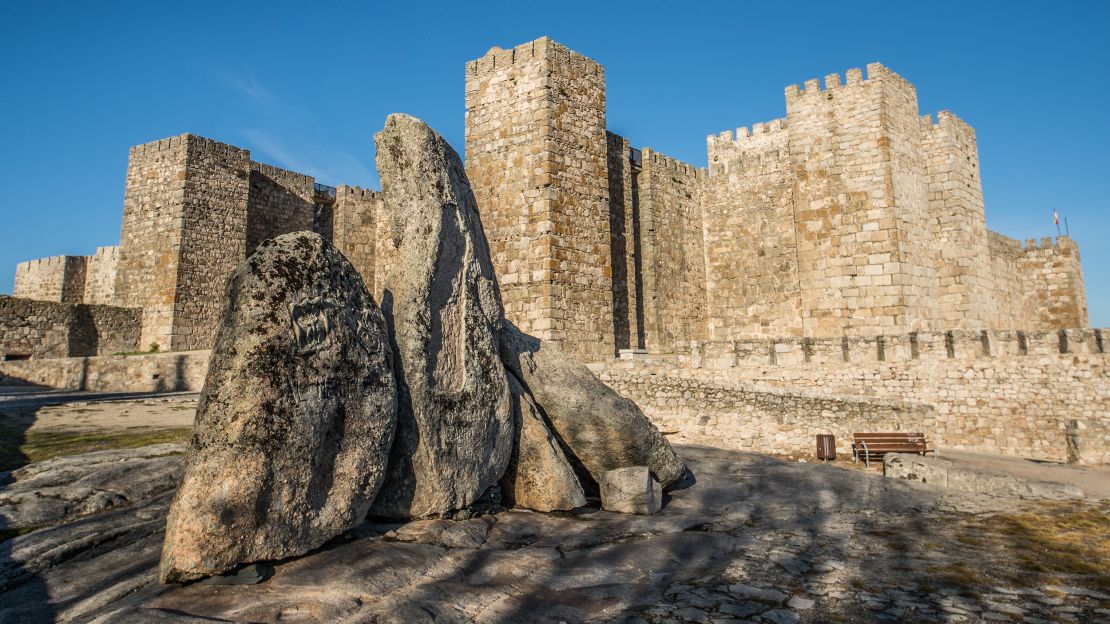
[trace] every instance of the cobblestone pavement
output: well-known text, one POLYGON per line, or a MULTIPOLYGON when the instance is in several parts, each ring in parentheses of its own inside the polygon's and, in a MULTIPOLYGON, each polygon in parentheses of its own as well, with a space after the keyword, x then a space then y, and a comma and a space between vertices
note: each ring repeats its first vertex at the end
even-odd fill
MULTIPOLYGON (((305 557, 273 563, 274 576, 256 585, 197 584, 159 587, 154 578, 169 491, 136 490, 126 508, 97 513, 14 537, 0 545, 0 621, 193 622, 205 621, 498 622, 730 623, 735 622, 1089 622, 1110 620, 1109 535, 1105 503, 1048 503, 970 495, 836 467, 785 461, 754 454, 695 447, 677 447, 698 476, 697 485, 674 493, 659 516, 626 516, 588 508, 560 515, 511 511, 454 521, 432 520, 396 525, 368 523, 305 557)), ((50 472, 36 465, 35 478, 47 479, 50 472)), ((116 494, 129 496, 116 478, 116 494)))

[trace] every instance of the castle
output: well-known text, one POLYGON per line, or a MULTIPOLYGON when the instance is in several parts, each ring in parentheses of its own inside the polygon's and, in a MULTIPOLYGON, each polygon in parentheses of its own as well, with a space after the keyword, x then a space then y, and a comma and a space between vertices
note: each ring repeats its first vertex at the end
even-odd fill
MULTIPOLYGON (((709 137, 707 170, 677 161, 606 130, 604 71, 601 65, 545 37, 509 50, 494 49, 466 66, 466 164, 496 266, 507 315, 525 331, 563 344, 586 360, 601 361, 619 354, 679 352, 694 344, 757 339, 880 336, 949 330, 1081 328, 1088 324, 1078 247, 1068 238, 1021 243, 986 229, 975 131, 951 113, 920 116, 914 86, 880 64, 852 70, 786 89, 786 117, 709 137)), ((248 150, 188 134, 133 147, 129 158, 120 246, 99 248, 94 256, 46 258, 18 265, 14 297, 86 306, 93 321, 109 314, 105 306, 136 311, 129 346, 175 351, 209 348, 228 275, 263 240, 285 232, 314 229, 340 247, 376 293, 392 247, 380 194, 352 186, 324 187, 309 176, 252 161, 248 150)), ((106 352, 96 345, 47 354, 27 345, 3 348, 9 355, 86 355, 106 352)))

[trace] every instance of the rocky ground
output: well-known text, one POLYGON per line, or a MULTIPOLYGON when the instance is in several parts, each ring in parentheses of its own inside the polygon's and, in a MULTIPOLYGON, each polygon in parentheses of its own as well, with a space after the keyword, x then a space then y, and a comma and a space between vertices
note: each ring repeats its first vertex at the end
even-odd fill
POLYGON ((159 445, 137 449, 98 452, 35 463, 0 478, 0 519, 11 537, 0 544, 0 622, 198 622, 202 621, 497 622, 806 622, 939 621, 1086 622, 1110 619, 1110 521, 1104 501, 1054 503, 966 494, 829 465, 790 462, 754 454, 693 447, 678 448, 699 478, 695 486, 674 492, 658 516, 627 516, 586 508, 574 513, 546 514, 512 511, 455 521, 420 521, 402 525, 367 523, 309 555, 262 567, 264 582, 246 585, 259 571, 187 585, 158 586, 156 576, 167 506, 181 465, 179 446, 159 445))

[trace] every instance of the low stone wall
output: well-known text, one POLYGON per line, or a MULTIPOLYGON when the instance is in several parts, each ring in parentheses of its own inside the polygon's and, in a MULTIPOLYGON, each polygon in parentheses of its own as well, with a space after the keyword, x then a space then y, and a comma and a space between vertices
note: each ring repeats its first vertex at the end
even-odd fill
POLYGON ((770 453, 814 453, 816 434, 835 434, 838 452, 850 457, 851 434, 856 431, 936 429, 936 415, 932 406, 922 403, 849 396, 838 396, 814 392, 774 388, 665 372, 640 370, 602 370, 600 378, 622 395, 636 402, 672 442, 700 444, 723 448, 770 453))
MULTIPOLYGON (((1034 350, 1032 345, 1021 354, 927 359, 850 361, 817 361, 691 369, 688 362, 613 362, 606 366, 614 387, 639 403, 651 415, 662 414, 661 426, 679 423, 690 436, 706 435, 707 422, 714 423, 719 438, 742 439, 746 429, 756 425, 739 416, 748 413, 742 403, 755 400, 744 384, 774 387, 793 396, 860 397, 861 401, 904 401, 932 406, 930 414, 919 421, 901 422, 901 430, 921 430, 932 442, 943 446, 1055 461, 1067 460, 1067 421, 1080 421, 1084 457, 1097 464, 1110 460, 1110 358, 1100 351, 1071 348, 1034 350), (681 400, 671 397, 678 388, 682 390, 681 400)), ((837 413, 822 414, 815 403, 807 414, 794 406, 801 399, 791 399, 785 413, 797 415, 777 426, 797 428, 807 436, 797 436, 800 451, 814 446, 810 433, 849 433, 880 428, 855 422, 836 425, 837 413)))
POLYGON ((139 355, 36 359, 0 362, 0 385, 31 384, 63 389, 114 392, 201 391, 206 376, 210 351, 196 351, 160 353, 139 355))
POLYGON ((51 358, 99 355, 134 351, 138 349, 141 312, 137 309, 98 305, 70 304, 0 296, 0 359, 51 358))

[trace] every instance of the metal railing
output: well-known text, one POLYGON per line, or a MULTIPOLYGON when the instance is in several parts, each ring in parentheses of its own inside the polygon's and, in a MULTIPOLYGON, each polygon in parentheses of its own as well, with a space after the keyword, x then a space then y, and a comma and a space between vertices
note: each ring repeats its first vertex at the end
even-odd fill
POLYGON ((318 197, 325 197, 329 199, 336 199, 337 188, 318 183, 314 183, 314 194, 318 197))

